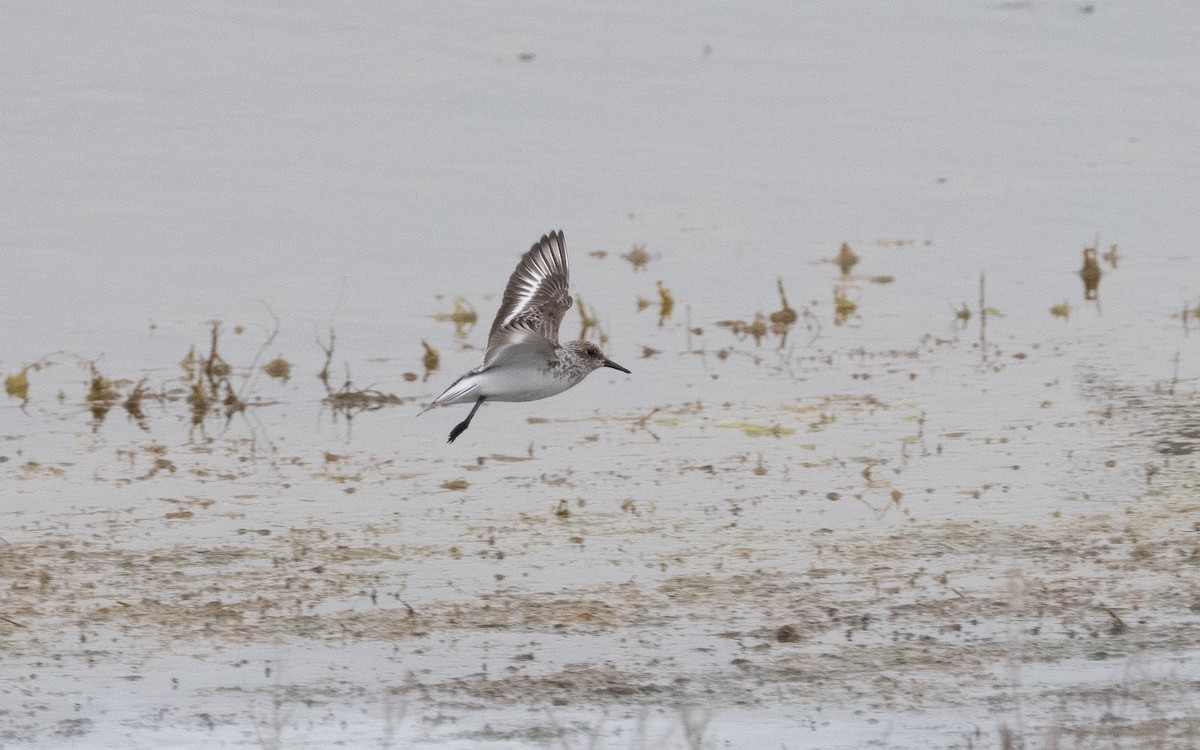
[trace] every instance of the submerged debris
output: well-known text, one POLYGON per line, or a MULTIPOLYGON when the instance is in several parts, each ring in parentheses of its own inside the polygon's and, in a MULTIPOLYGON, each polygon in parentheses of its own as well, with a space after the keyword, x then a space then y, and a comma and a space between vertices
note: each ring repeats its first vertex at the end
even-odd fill
POLYGON ((660 279, 657 283, 657 287, 660 299, 659 304, 659 326, 661 327, 665 321, 671 316, 675 302, 669 289, 666 288, 660 279))
POLYGON ((1181 311, 1177 313, 1173 313, 1170 317, 1182 320, 1185 332, 1189 331, 1189 318, 1200 320, 1200 302, 1193 308, 1190 307, 1190 303, 1183 302, 1181 311))
POLYGON ((112 402, 119 398, 119 394, 110 381, 103 377, 94 364, 91 365, 91 378, 88 392, 86 399, 89 403, 112 402))
POLYGON ((245 405, 235 393, 229 380, 233 373, 233 368, 219 355, 219 342, 221 331, 221 322, 215 320, 210 323, 210 350, 206 357, 198 356, 193 345, 180 363, 191 383, 187 401, 192 410, 192 425, 201 425, 211 406, 219 401, 227 407, 226 412, 227 417, 244 409, 245 405))
POLYGON ((192 410, 192 424, 197 425, 201 424, 208 411, 210 403, 207 392, 201 381, 197 379, 192 383, 190 391, 186 401, 192 410))
POLYGON ((111 382, 101 375, 94 363, 92 363, 90 384, 86 399, 93 416, 97 422, 102 422, 108 412, 121 396, 111 382))
POLYGON ((5 388, 7 395, 11 398, 16 398, 24 402, 28 402, 28 391, 29 385, 27 373, 28 367, 13 374, 7 375, 5 379, 5 388))
MULTIPOLYGON (((780 308, 766 315, 761 312, 756 312, 752 320, 748 322, 744 319, 728 319, 717 321, 715 325, 729 329, 740 339, 748 336, 754 339, 757 346, 761 346, 762 341, 769 333, 779 337, 779 349, 784 348, 787 344, 788 336, 794 325, 803 319, 806 329, 819 336, 820 325, 818 320, 807 306, 797 310, 790 305, 781 276, 777 278, 776 286, 780 299, 780 308)), ((723 360, 728 357, 730 351, 722 349, 716 352, 717 357, 723 360)), ((702 329, 693 329, 695 333, 700 334, 702 329)))
POLYGON ((1051 315, 1065 319, 1068 319, 1070 314, 1070 305, 1068 301, 1064 301, 1063 303, 1054 305, 1050 307, 1050 311, 1051 315))
POLYGON ((450 322, 454 324, 456 336, 462 336, 477 323, 477 312, 464 297, 458 297, 453 300, 453 309, 451 313, 438 313, 433 317, 440 322, 450 322))
POLYGON ((126 398, 122 405, 127 412, 143 429, 148 429, 144 423, 145 417, 141 407, 142 402, 146 395, 146 388, 147 378, 142 378, 134 387, 130 393, 126 398))
POLYGON ((771 313, 768 317, 772 324, 772 332, 779 337, 779 348, 783 349, 787 345, 788 335, 793 325, 802 317, 806 319, 808 329, 812 331, 819 330, 819 325, 816 321, 815 317, 807 307, 799 313, 789 305, 781 276, 777 278, 777 287, 780 297, 781 309, 771 313))
POLYGON ((424 349, 423 361, 423 365, 427 375, 431 372, 438 370, 440 366, 440 356, 438 350, 431 346, 423 339, 421 343, 424 349))
POLYGON ((782 426, 776 423, 765 425, 741 421, 718 423, 716 427, 739 430, 750 437, 773 437, 778 438, 795 433, 795 429, 782 426))
MULTIPOLYGON (((172 385, 156 389, 150 386, 150 377, 143 377, 135 383, 131 380, 111 379, 101 372, 96 361, 65 352, 58 352, 44 357, 5 378, 5 389, 10 397, 28 399, 29 373, 54 364, 59 356, 79 361, 88 371, 83 404, 91 413, 94 429, 98 428, 113 407, 120 404, 141 429, 148 430, 144 406, 147 400, 161 403, 184 402, 190 407, 193 425, 201 424, 211 408, 219 402, 224 405, 227 417, 246 408, 246 404, 232 386, 230 379, 234 369, 217 353, 221 326, 218 321, 211 321, 210 354, 206 357, 198 355, 193 344, 179 363, 185 376, 181 378, 168 378, 172 385)), ((246 381, 250 383, 250 375, 258 371, 256 355, 255 361, 246 370, 246 381)), ((60 388, 56 398, 61 405, 69 400, 68 394, 60 388)), ((273 333, 263 348, 274 338, 273 333)), ((266 402, 255 400, 255 405, 266 402)))
POLYGON ((844 324, 850 316, 855 314, 857 310, 857 303, 849 298, 846 285, 839 284, 834 287, 833 293, 835 306, 834 324, 839 326, 844 324))
POLYGON ((330 391, 323 401, 333 407, 334 410, 349 416, 356 412, 376 410, 384 406, 402 404, 405 400, 393 394, 384 392, 371 388, 360 389, 355 387, 348 377, 341 388, 336 391, 330 391))
POLYGON ((754 320, 747 328, 747 333, 755 339, 756 345, 760 345, 762 339, 766 336, 767 332, 766 322, 762 313, 756 313, 754 320))
POLYGON ((263 366, 263 372, 272 378, 287 381, 290 377, 291 364, 281 357, 277 357, 263 366))
POLYGON ((785 328, 795 323, 798 318, 796 311, 789 306, 781 276, 777 278, 777 286, 781 301, 781 309, 770 314, 769 318, 771 322, 777 326, 785 328))
POLYGON ((1095 300, 1098 296, 1098 288, 1102 275, 1102 271, 1097 258, 1098 236, 1096 246, 1083 248, 1083 264, 1079 272, 1084 284, 1085 300, 1095 300))
POLYGON ((349 420, 358 412, 375 410, 387 405, 403 404, 406 400, 390 393, 385 393, 372 388, 358 388, 354 386, 347 364, 346 379, 341 387, 335 390, 330 383, 330 367, 335 349, 336 333, 332 327, 329 332, 329 344, 318 343, 325 355, 323 366, 317 376, 327 391, 323 403, 330 405, 336 415, 340 414, 349 420))
POLYGON ((195 347, 193 343, 189 348, 188 352, 180 362, 180 366, 185 372, 190 380, 195 377, 195 370, 198 360, 195 351, 195 347))
MULTIPOLYGON (((36 372, 54 363, 56 355, 65 354, 62 352, 57 352, 45 356, 27 365, 17 372, 5 376, 5 392, 11 398, 21 399, 23 405, 28 402, 29 380, 28 375, 31 371, 36 372)), ((61 400, 65 400, 65 396, 61 400)))
POLYGON ((1110 249, 1101 255, 1102 259, 1109 263, 1113 270, 1117 269, 1118 262, 1120 257, 1117 243, 1110 244, 1110 249))
MULTIPOLYGON (((715 325, 729 329, 739 338, 747 336, 753 337, 757 345, 761 345, 761 341, 768 333, 767 319, 759 311, 750 323, 740 319, 733 319, 717 321, 715 325)), ((729 353, 721 351, 716 354, 721 359, 725 359, 729 353)))
POLYGON ((739 336, 744 335, 749 325, 746 321, 739 319, 726 319, 715 322, 716 326, 730 329, 734 334, 739 336))
POLYGON ((621 257, 631 263, 635 271, 644 269, 652 257, 645 251, 645 245, 634 244, 629 252, 622 255, 621 257))
POLYGON ((851 273, 855 265, 859 262, 860 258, 850 247, 847 243, 843 243, 835 260, 836 265, 838 265, 842 275, 847 276, 851 273))
POLYGON ((603 344, 607 342, 607 337, 599 327, 599 320, 595 313, 593 308, 589 311, 581 296, 575 294, 574 303, 579 313, 581 324, 579 339, 584 339, 593 328, 597 330, 599 342, 603 344))
POLYGON ((218 382, 227 378, 232 372, 231 366, 222 359, 218 352, 218 344, 220 332, 220 321, 212 321, 210 339, 210 352, 208 358, 202 361, 204 368, 204 374, 209 380, 215 393, 218 382))

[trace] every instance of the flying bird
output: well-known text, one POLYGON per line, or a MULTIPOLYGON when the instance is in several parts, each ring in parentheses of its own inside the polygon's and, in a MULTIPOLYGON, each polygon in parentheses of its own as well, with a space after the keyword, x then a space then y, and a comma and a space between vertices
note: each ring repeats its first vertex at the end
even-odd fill
POLYGON ((489 333, 483 364, 460 377, 420 413, 435 407, 474 402, 469 415, 451 430, 448 442, 452 442, 467 429, 480 406, 487 400, 516 402, 537 400, 558 394, 576 385, 597 368, 608 367, 629 374, 629 370, 608 359, 597 344, 583 340, 558 343, 558 331, 564 315, 574 302, 569 293, 569 275, 563 231, 553 231, 545 235, 522 256, 506 287, 500 307, 489 333))

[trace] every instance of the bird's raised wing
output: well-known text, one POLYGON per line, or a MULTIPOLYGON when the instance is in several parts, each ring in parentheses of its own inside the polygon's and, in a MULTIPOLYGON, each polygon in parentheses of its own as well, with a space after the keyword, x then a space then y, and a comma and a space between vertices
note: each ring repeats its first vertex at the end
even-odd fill
POLYGON ((527 341, 532 337, 540 337, 556 346, 558 342, 558 331, 562 318, 573 302, 569 292, 569 277, 563 232, 557 231, 545 235, 523 255, 507 284, 500 308, 490 330, 484 364, 492 362, 499 350, 509 345, 527 341))

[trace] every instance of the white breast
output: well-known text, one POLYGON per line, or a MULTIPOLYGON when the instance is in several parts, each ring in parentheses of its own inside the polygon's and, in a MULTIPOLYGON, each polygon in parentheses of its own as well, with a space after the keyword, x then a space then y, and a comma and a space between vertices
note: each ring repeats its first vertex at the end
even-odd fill
POLYGON ((488 369, 474 376, 477 380, 478 388, 475 393, 490 400, 519 402, 536 400, 559 394, 579 382, 567 377, 556 377, 550 368, 519 368, 502 366, 488 369))

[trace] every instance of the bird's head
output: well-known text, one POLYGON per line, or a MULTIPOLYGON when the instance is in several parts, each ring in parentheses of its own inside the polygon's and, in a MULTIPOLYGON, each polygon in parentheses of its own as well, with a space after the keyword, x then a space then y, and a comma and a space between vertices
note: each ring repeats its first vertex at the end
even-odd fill
POLYGON ((566 350, 590 372, 603 367, 608 367, 629 374, 630 370, 606 358, 605 354, 599 346, 592 342, 580 340, 563 343, 562 348, 566 350))

